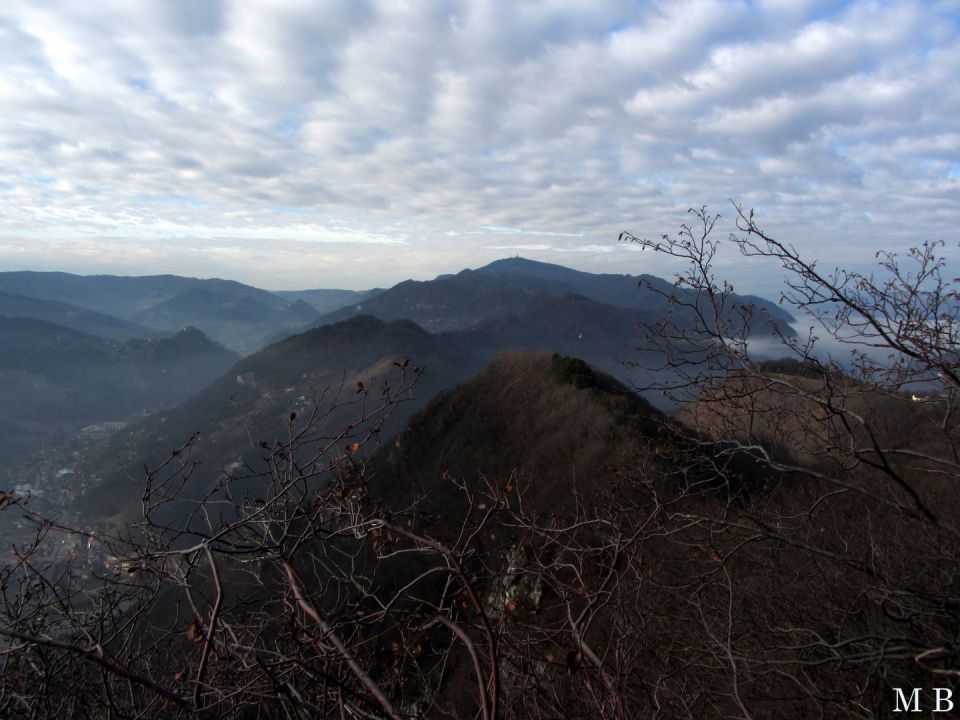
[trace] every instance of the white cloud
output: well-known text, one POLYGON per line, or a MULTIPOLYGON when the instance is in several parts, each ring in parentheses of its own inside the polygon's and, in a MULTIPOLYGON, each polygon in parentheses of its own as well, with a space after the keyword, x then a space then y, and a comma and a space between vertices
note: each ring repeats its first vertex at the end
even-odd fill
POLYGON ((879 246, 895 248, 933 236, 953 241, 960 213, 960 109, 958 20, 949 3, 665 0, 642 4, 613 0, 584 3, 568 0, 408 3, 395 0, 179 0, 78 2, 13 0, 0 6, 0 104, 14 110, 0 115, 0 268, 61 266, 79 272, 129 266, 147 256, 167 271, 196 274, 199 268, 251 282, 305 286, 382 284, 483 263, 510 249, 563 263, 575 251, 579 267, 620 272, 659 270, 648 256, 627 255, 614 241, 622 228, 650 237, 677 228, 687 207, 707 204, 727 215, 731 198, 757 207, 767 227, 817 257, 867 263, 879 246), (549 242, 488 245, 491 233, 549 238, 549 242))
POLYGON ((515 252, 526 251, 548 251, 554 249, 552 245, 544 244, 520 244, 516 245, 490 245, 485 247, 485 249, 489 250, 515 252))

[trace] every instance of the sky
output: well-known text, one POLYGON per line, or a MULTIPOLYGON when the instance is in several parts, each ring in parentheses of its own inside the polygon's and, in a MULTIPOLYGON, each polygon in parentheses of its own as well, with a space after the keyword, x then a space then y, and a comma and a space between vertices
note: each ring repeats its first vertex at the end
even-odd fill
MULTIPOLYGON (((235 279, 269 289, 388 286, 407 278, 424 279, 516 255, 597 272, 672 274, 678 267, 616 240, 623 229, 643 238, 675 233, 693 206, 719 213, 718 239, 735 229, 733 202, 754 210, 762 228, 822 265, 869 269, 878 250, 901 251, 927 239, 942 240, 951 263, 960 257, 960 3, 792 0, 631 2, 612 0, 352 0, 321 2, 302 0, 4 0, 0 5, 0 268, 137 275, 163 273, 235 279)), ((740 290, 772 294, 779 278, 775 269, 723 252, 716 269, 740 290)))

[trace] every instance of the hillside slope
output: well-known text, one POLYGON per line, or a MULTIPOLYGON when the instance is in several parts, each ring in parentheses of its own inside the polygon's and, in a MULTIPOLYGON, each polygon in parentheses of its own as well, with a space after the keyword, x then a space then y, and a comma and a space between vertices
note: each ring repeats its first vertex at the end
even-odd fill
POLYGON ((25 428, 34 427, 43 434, 52 429, 110 420, 126 420, 132 415, 142 415, 175 405, 201 389, 238 359, 237 355, 212 342, 198 330, 190 328, 167 339, 133 339, 120 343, 81 333, 66 327, 31 318, 0 318, 0 418, 25 428))
POLYGON ((312 289, 296 291, 274 291, 274 294, 291 302, 302 300, 319 313, 324 314, 331 312, 345 306, 359 304, 383 291, 382 287, 369 290, 357 291, 334 289, 312 289))
POLYGON ((202 279, 170 275, 138 276, 93 275, 85 276, 59 272, 17 271, 13 272, 0 272, 0 290, 42 299, 72 304, 86 309, 130 319, 135 314, 159 303, 193 289, 201 289, 234 299, 245 298, 256 300, 279 309, 290 302, 266 291, 234 281, 218 279, 202 279))
POLYGON ((61 302, 39 299, 22 295, 0 291, 0 316, 9 318, 28 317, 66 327, 76 331, 112 340, 125 340, 135 337, 150 337, 155 334, 143 326, 108 315, 61 302))
POLYGON ((21 271, 0 273, 0 314, 35 317, 114 339, 155 336, 178 332, 187 327, 196 327, 234 351, 248 353, 258 349, 279 332, 301 328, 320 316, 315 309, 298 297, 288 298, 238 282, 219 279, 204 279, 167 275, 132 277, 106 275, 82 276, 65 273, 21 271))
MULTIPOLYGON (((612 380, 571 357, 520 354, 502 356, 474 378, 438 398, 411 419, 409 427, 371 462, 371 496, 381 498, 396 539, 375 537, 375 547, 387 543, 379 579, 387 587, 419 583, 417 597, 428 603, 445 589, 422 580, 430 565, 412 552, 399 523, 456 550, 486 600, 485 610, 495 627, 506 716, 737 717, 802 717, 887 716, 893 686, 920 687, 925 671, 913 657, 955 627, 954 619, 936 614, 937 599, 953 592, 954 575, 904 563, 903 548, 912 547, 915 559, 934 557, 937 540, 916 533, 916 519, 878 498, 844 491, 818 479, 765 471, 730 448, 665 417, 612 380), (902 604, 931 614, 922 623, 906 628, 899 614, 884 612, 902 604), (816 694, 797 693, 795 679, 802 676, 816 694), (884 592, 893 585, 905 596, 895 603, 884 592)), ((466 653, 445 661, 450 673, 436 695, 437 712, 471 716, 481 695, 466 653)), ((458 618, 481 648, 485 630, 466 602, 458 618)), ((442 644, 431 637, 429 647, 440 657, 442 644)))
POLYGON ((294 337, 245 359, 204 393, 124 434, 136 449, 158 448, 151 461, 171 460, 147 485, 134 457, 83 501, 107 515, 95 535, 116 557, 87 552, 87 564, 114 568, 113 586, 139 592, 132 630, 147 641, 117 655, 160 678, 197 662, 205 618, 210 617, 218 652, 205 681, 225 717, 257 710, 266 696, 281 710, 348 706, 358 715, 402 717, 763 717, 889 717, 893 687, 923 687, 932 668, 951 667, 956 619, 955 539, 949 526, 935 531, 907 507, 875 492, 875 477, 853 473, 844 487, 818 473, 759 471, 736 445, 670 419, 582 360, 553 354, 508 353, 425 405, 389 443, 348 430, 359 406, 376 402, 381 381, 403 370, 406 351, 432 358, 427 371, 448 368, 447 382, 464 370, 455 347, 411 323, 363 317, 294 337), (339 380, 341 405, 317 417, 295 392, 331 377, 339 380), (133 516, 143 502, 153 523, 143 534, 116 522, 133 516), (269 660, 284 666, 284 687, 257 669, 269 660), (202 430, 198 443, 171 453, 187 427, 202 430), (333 688, 315 678, 335 671, 333 688))
POLYGON ((267 338, 284 328, 289 329, 301 327, 318 317, 318 313, 301 299, 280 307, 274 300, 266 301, 262 295, 244 294, 228 295, 202 287, 194 287, 137 313, 132 317, 138 323, 161 332, 175 332, 187 326, 198 327, 218 341, 238 352, 246 354, 261 348, 267 338))
MULTIPOLYGON (((383 320, 410 319, 432 332, 453 331, 467 328, 485 319, 525 313, 540 296, 561 297, 574 294, 610 306, 638 310, 650 317, 663 317, 670 309, 681 323, 692 324, 694 319, 685 317, 683 305, 671 305, 663 295, 673 292, 685 296, 686 292, 657 277, 586 273, 555 265, 518 258, 499 260, 476 270, 465 270, 453 275, 444 275, 430 281, 405 281, 361 303, 345 307, 321 317, 313 325, 319 325, 342 320, 357 314, 370 314, 383 320)), ((788 324, 793 318, 775 304, 754 296, 733 296, 730 302, 756 306, 761 316, 756 328, 757 335, 770 333, 766 319, 776 323, 789 336, 792 332, 788 324)))
POLYGON ((195 432, 201 435, 194 455, 204 463, 191 485, 190 496, 207 491, 222 477, 224 467, 242 465, 261 469, 263 450, 257 443, 287 436, 291 410, 302 418, 301 423, 314 420, 316 433, 333 433, 358 420, 364 409, 377 407, 384 382, 397 389, 410 381, 415 367, 423 372, 412 392, 405 392, 380 431, 385 437, 399 431, 408 415, 439 391, 467 377, 479 366, 475 358, 444 338, 431 335, 409 321, 388 324, 366 315, 342 323, 321 327, 274 344, 239 361, 232 369, 185 403, 169 411, 153 416, 117 435, 106 452, 88 461, 89 472, 103 478, 103 484, 82 501, 92 517, 100 518, 135 508, 141 490, 131 477, 142 478, 144 464, 152 467, 164 461, 170 449, 187 441, 195 432))
POLYGON ((606 470, 619 464, 632 465, 648 443, 661 441, 667 418, 615 379, 590 367, 580 360, 549 353, 502 353, 471 379, 435 397, 425 408, 414 415, 402 433, 370 461, 372 493, 399 507, 411 501, 413 494, 422 495, 421 510, 455 522, 465 496, 451 483, 444 483, 443 477, 460 478, 474 485, 482 475, 495 484, 506 484, 512 476, 523 475, 533 506, 565 513, 574 509, 567 504, 577 491, 597 496, 612 487, 606 470))

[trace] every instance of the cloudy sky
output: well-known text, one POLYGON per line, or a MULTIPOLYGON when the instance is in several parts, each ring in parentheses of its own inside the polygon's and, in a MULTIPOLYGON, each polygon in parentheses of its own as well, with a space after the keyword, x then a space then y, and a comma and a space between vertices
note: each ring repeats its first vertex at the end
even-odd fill
MULTIPOLYGON (((652 237, 677 229, 690 206, 707 205, 723 215, 721 235, 732 229, 731 199, 756 209, 763 227, 825 264, 865 266, 880 248, 896 250, 929 238, 945 240, 956 256, 960 209, 960 2, 717 1, 446 0, 96 0, 4 0, 0 5, 0 268, 143 274, 164 272, 233 278, 268 288, 363 287, 420 279, 516 254, 594 271, 670 273, 657 259, 616 244, 621 229, 652 237)), ((725 271, 746 290, 769 291, 773 275, 725 256, 725 271)))

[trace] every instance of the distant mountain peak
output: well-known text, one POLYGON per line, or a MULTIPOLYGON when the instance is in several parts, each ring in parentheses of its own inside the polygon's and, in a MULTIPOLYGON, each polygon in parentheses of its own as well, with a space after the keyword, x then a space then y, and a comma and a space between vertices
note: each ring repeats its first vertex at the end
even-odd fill
POLYGON ((187 326, 163 341, 171 346, 180 349, 188 349, 197 350, 202 349, 219 350, 234 355, 236 354, 231 351, 227 350, 223 345, 213 340, 200 329, 194 326, 187 326))
POLYGON ((570 268, 562 265, 529 259, 518 255, 511 258, 505 258, 494 261, 480 268, 476 272, 517 274, 528 275, 558 281, 572 281, 586 279, 620 278, 633 277, 627 274, 594 273, 570 268))
POLYGON ((551 268, 554 269, 560 269, 571 272, 572 270, 561 265, 534 260, 517 255, 513 257, 498 259, 476 270, 481 271, 493 271, 516 270, 541 269, 551 268))

